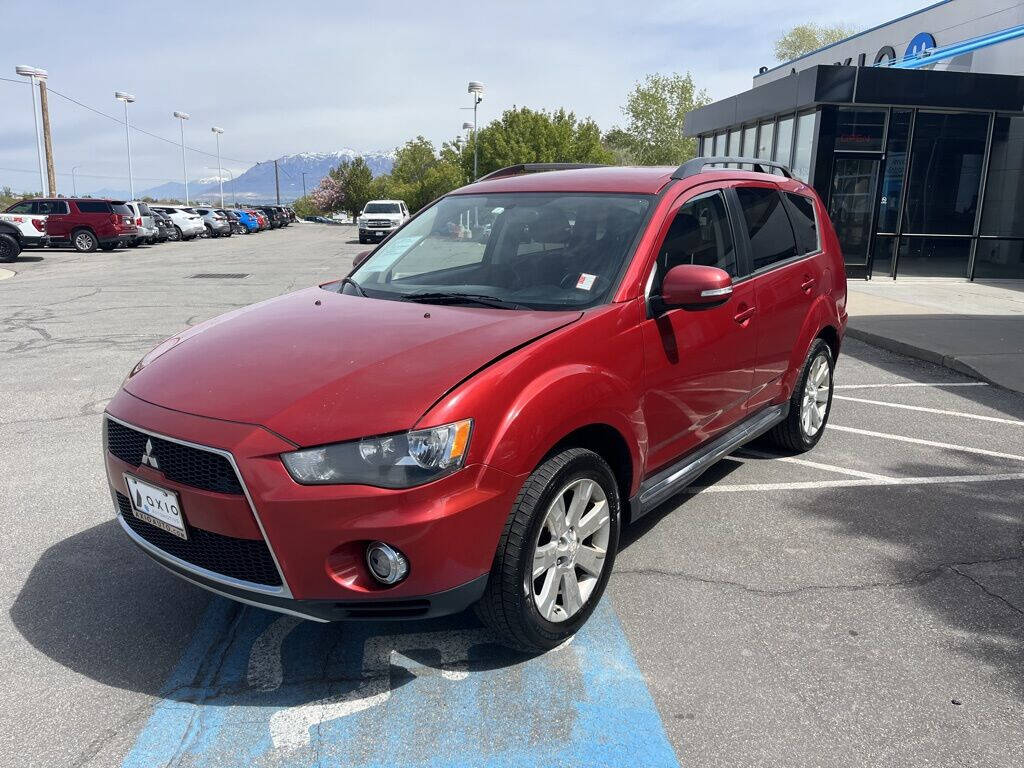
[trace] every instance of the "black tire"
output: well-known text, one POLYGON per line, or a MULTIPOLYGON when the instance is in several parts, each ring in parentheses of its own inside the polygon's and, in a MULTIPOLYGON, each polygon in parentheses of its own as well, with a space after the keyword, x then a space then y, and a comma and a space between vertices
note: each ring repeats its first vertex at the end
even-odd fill
POLYGON ((113 251, 117 247, 117 243, 108 243, 104 244, 101 244, 100 247, 101 250, 106 252, 113 251))
POLYGON ((834 385, 834 361, 832 351, 828 344, 821 338, 816 338, 811 346, 791 396, 789 412, 786 418, 765 435, 767 441, 777 447, 790 452, 801 453, 811 450, 820 439, 826 428, 831 409, 834 385), (815 361, 822 357, 828 369, 828 391, 825 411, 817 430, 811 435, 805 427, 802 418, 802 409, 807 381, 815 361))
POLYGON ((12 235, 5 233, 0 233, 0 262, 6 263, 13 262, 17 259, 21 251, 21 247, 19 241, 12 235))
POLYGON ((175 225, 172 231, 168 233, 168 239, 173 242, 180 242, 183 238, 183 234, 181 228, 175 225))
POLYGON ((207 223, 204 227, 204 232, 200 233, 200 237, 203 237, 208 239, 216 236, 213 231, 211 226, 207 223))
POLYGON ((127 241, 126 245, 130 248, 136 248, 140 245, 141 241, 137 239, 132 239, 134 240, 127 241))
POLYGON ((615 477, 609 466, 598 454, 584 448, 571 448, 549 457, 527 479, 517 497, 500 538, 485 593, 475 607, 478 617, 497 634, 500 641, 512 648, 526 652, 542 652, 557 646, 573 635, 587 620, 602 596, 614 563, 619 535, 621 502, 615 477), (551 622, 541 616, 533 597, 532 577, 534 548, 550 504, 559 492, 576 479, 590 479, 601 487, 608 502, 610 529, 603 569, 587 600, 577 613, 561 622, 551 622))
POLYGON ((99 245, 97 238, 90 230, 80 229, 72 232, 71 237, 71 241, 74 248, 77 252, 83 253, 94 252, 99 245))
POLYGON ((365 237, 360 235, 359 238, 359 243, 362 244, 366 244, 366 242, 367 242, 365 237))

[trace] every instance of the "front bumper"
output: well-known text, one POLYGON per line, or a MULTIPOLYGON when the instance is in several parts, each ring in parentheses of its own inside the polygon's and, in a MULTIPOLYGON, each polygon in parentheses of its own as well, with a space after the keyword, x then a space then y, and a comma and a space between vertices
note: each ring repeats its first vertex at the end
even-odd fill
POLYGON ((121 391, 109 404, 107 413, 117 421, 154 437, 157 455, 164 440, 178 441, 229 457, 246 494, 234 496, 198 489, 151 468, 124 461, 105 450, 108 479, 122 526, 133 541, 165 567, 200 586, 240 601, 320 620, 433 616, 460 611, 481 596, 500 535, 521 480, 482 465, 472 466, 425 486, 401 491, 360 486, 301 486, 291 479, 278 456, 295 446, 259 427, 182 414, 147 403, 121 391), (236 570, 227 575, 219 564, 228 560, 194 556, 178 540, 162 539, 145 523, 123 515, 132 509, 125 495, 125 472, 178 493, 191 540, 208 548, 210 542, 225 542, 246 552, 265 544, 281 578, 262 578, 257 583, 236 570), (394 587, 383 587, 373 580, 365 564, 365 545, 380 539, 403 551, 410 564, 409 577, 394 587))

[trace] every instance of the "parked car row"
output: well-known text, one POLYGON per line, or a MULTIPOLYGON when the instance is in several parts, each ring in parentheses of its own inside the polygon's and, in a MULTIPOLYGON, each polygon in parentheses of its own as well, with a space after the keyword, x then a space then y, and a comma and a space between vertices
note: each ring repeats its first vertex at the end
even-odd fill
POLYGON ((133 248, 143 244, 153 245, 161 242, 189 240, 199 237, 229 237, 235 234, 247 234, 286 226, 298 218, 290 207, 271 205, 227 209, 198 206, 151 204, 140 201, 121 201, 86 198, 40 199, 21 200, 0 213, 0 262, 15 260, 23 249, 34 247, 71 247, 80 252, 108 251, 120 246, 133 248))

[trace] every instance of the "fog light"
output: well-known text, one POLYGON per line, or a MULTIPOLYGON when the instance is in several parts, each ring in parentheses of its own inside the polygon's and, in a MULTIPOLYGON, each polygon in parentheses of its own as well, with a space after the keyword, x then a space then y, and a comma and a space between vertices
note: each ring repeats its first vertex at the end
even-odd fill
POLYGON ((408 563, 404 555, 384 542, 377 541, 372 543, 367 547, 366 560, 371 573, 377 580, 386 585, 393 585, 404 579, 408 572, 408 563))

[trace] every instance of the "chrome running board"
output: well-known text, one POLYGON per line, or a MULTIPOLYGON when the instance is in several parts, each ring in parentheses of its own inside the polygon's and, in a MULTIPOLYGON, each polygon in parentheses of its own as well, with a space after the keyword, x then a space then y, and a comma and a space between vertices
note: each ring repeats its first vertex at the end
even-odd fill
POLYGON ((786 418, 789 410, 789 401, 782 404, 768 407, 741 422, 727 432, 644 481, 631 506, 632 520, 638 519, 690 483, 719 460, 748 442, 761 435, 786 418))

